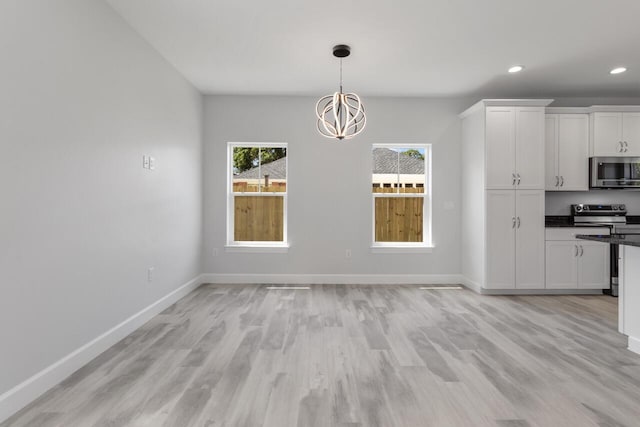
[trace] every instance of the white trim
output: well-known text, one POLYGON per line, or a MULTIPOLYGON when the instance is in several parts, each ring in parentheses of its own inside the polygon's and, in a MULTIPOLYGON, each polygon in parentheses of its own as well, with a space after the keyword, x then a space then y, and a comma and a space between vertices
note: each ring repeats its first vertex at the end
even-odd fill
POLYGON ((232 147, 248 148, 255 147, 260 147, 279 148, 286 147, 287 143, 283 142, 276 141, 268 142, 258 142, 254 141, 250 142, 245 141, 237 142, 231 141, 227 144, 232 147))
POLYGON ((590 111, 590 107, 548 107, 544 110, 546 114, 588 114, 590 111))
MULTIPOLYGON (((424 192, 420 193, 378 193, 372 192, 371 207, 371 243, 372 253, 392 253, 390 252, 402 253, 397 250, 389 252, 377 248, 390 248, 401 247, 402 249, 411 247, 424 249, 433 248, 432 235, 432 205, 433 201, 432 188, 432 143, 372 143, 371 154, 375 148, 385 148, 392 149, 396 148, 419 149, 424 149, 424 179, 423 186, 424 192), (423 207, 422 242, 417 242, 413 245, 402 242, 375 242, 375 202, 377 198, 397 198, 395 197, 416 198, 421 197, 423 200, 423 207)), ((432 250, 424 250, 427 253, 432 250)), ((400 174, 398 172, 398 182, 400 174)), ((417 252, 415 249, 411 252, 417 252)))
POLYGON ((461 284, 461 276, 457 274, 228 274, 211 273, 202 275, 205 283, 226 284, 292 284, 296 285, 347 284, 380 285, 429 284, 461 284))
POLYGON ((630 336, 628 338, 628 350, 629 350, 635 353, 640 354, 640 339, 630 336))
POLYGON ((621 106, 611 105, 595 105, 588 107, 590 113, 603 112, 640 112, 640 106, 634 105, 625 105, 621 106))
POLYGON ((425 148, 426 143, 404 143, 398 142, 396 143, 373 143, 372 145, 372 149, 375 148, 389 148, 394 146, 400 148, 407 148, 411 149, 412 148, 414 149, 425 148))
POLYGON ((406 245, 406 246, 394 244, 388 245, 382 245, 378 242, 375 246, 371 246, 370 251, 374 254, 400 254, 423 253, 432 253, 435 246, 419 245, 406 245))
POLYGON ((254 243, 244 245, 225 245, 225 252, 232 253, 288 253, 289 248, 289 244, 277 245, 262 245, 254 243))
POLYGON ((546 107, 554 101, 553 99, 483 99, 474 104, 463 112, 459 114, 459 117, 463 119, 479 110, 483 109, 490 106, 495 106, 499 107, 503 106, 516 107, 520 106, 529 107, 546 107))
POLYGON ((204 282, 201 274, 150 305, 74 351, 6 392, 0 395, 0 423, 10 417, 93 359, 144 324, 153 317, 177 301, 191 292, 204 282))
MULTIPOLYGON (((289 160, 289 147, 287 142, 227 142, 227 196, 226 239, 228 247, 244 247, 252 246, 256 247, 277 246, 283 246, 288 247, 288 200, 289 184, 289 172, 288 168, 289 160), (238 147, 243 148, 260 147, 281 148, 285 148, 286 152, 285 174, 286 180, 285 192, 233 192, 233 149, 238 147), (243 197, 254 196, 278 196, 283 198, 283 241, 275 245, 263 245, 262 242, 238 242, 233 240, 234 234, 234 210, 235 196, 243 197)), ((259 252, 251 250, 234 250, 228 252, 259 252)), ((279 252, 271 250, 267 252, 279 252)))
POLYGON ((473 281, 466 277, 466 276, 462 275, 461 278, 461 284, 470 290, 471 290, 479 294, 480 294, 482 290, 482 286, 480 284, 473 281))
POLYGON ((488 289, 482 288, 479 294, 486 295, 602 295, 602 289, 529 289, 488 289))
POLYGON ((480 284, 473 281, 464 276, 461 276, 461 284, 467 288, 481 295, 602 295, 602 289, 489 289, 483 288, 480 284))

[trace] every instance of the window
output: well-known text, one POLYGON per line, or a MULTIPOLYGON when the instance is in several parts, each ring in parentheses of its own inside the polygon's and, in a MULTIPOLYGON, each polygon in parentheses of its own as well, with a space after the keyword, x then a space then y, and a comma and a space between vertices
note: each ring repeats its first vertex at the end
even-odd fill
POLYGON ((431 247, 431 207, 430 180, 431 148, 429 144, 417 145, 397 145, 393 144, 383 145, 375 144, 372 150, 372 165, 373 247, 431 247))
POLYGON ((229 181, 228 192, 228 246, 279 247, 286 247, 287 237, 287 143, 229 143, 228 156, 229 181))

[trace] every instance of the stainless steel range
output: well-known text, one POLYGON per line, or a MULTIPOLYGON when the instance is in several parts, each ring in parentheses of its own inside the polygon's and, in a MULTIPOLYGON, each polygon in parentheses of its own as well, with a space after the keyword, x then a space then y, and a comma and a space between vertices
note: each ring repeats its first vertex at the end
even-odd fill
POLYGON ((574 224, 597 225, 605 225, 609 226, 619 224, 626 224, 626 218, 627 212, 625 204, 611 204, 607 205, 593 204, 573 204, 571 208, 573 216, 574 224))
MULTIPOLYGON (((576 204, 571 206, 574 225, 579 226, 606 226, 611 228, 611 234, 640 234, 640 224, 627 224, 627 210, 625 204, 576 204)), ((610 251, 611 257, 611 296, 618 296, 618 267, 619 249, 618 245, 611 245, 610 251)))

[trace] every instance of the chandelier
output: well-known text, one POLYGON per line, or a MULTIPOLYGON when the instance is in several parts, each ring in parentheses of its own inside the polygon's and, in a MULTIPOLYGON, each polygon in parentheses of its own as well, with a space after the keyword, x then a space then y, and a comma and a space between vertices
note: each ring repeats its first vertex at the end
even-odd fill
POLYGON ((320 134, 328 138, 335 138, 339 140, 348 139, 352 138, 362 132, 366 124, 366 118, 363 105, 358 95, 354 93, 343 93, 342 80, 342 59, 350 55, 350 47, 347 45, 336 45, 333 49, 333 55, 340 59, 340 91, 333 94, 322 97, 316 104, 317 128, 320 134))

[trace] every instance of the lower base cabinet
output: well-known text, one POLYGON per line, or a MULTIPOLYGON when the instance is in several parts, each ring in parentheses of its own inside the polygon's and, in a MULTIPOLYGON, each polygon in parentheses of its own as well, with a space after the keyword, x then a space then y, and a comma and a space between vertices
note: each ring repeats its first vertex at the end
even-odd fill
POLYGON ((547 229, 546 250, 546 289, 610 289, 610 248, 608 244, 576 239, 575 234, 609 234, 609 229, 547 229))
POLYGON ((487 200, 487 218, 486 223, 487 241, 486 245, 487 255, 487 273, 484 287, 488 289, 544 289, 544 251, 545 247, 544 220, 544 201, 545 193, 541 190, 488 190, 486 194, 487 200))

